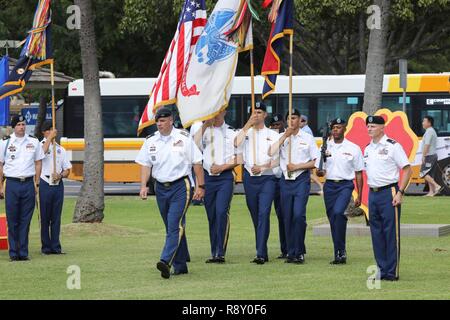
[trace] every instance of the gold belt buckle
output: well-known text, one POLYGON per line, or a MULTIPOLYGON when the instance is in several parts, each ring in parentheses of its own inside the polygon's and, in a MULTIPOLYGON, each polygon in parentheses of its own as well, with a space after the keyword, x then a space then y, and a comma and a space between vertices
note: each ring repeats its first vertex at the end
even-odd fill
POLYGON ((378 192, 379 190, 379 188, 372 188, 374 192, 378 192))
POLYGON ((20 182, 25 182, 26 178, 24 177, 20 177, 19 180, 20 178, 20 182))
POLYGON ((169 182, 167 182, 163 184, 165 188, 166 187, 170 187, 171 183, 169 182))

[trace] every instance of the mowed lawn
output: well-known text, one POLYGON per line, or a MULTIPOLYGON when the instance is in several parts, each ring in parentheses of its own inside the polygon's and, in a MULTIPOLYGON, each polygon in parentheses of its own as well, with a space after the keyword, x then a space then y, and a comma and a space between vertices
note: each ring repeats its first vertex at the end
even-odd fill
MULTIPOLYGON (((9 299, 450 299, 450 236, 438 238, 402 238, 401 247, 400 282, 382 282, 381 289, 368 290, 366 282, 369 275, 366 271, 374 262, 370 237, 348 237, 348 265, 333 266, 328 263, 332 257, 332 243, 330 238, 312 236, 311 226, 326 222, 322 197, 311 195, 308 206, 308 224, 306 265, 286 264, 276 258, 279 253, 277 218, 272 212, 269 245, 270 262, 262 266, 250 263, 255 254, 253 229, 243 195, 234 196, 231 209, 231 230, 226 265, 213 265, 203 263, 209 257, 209 242, 207 220, 203 207, 190 207, 187 216, 187 236, 192 261, 189 265, 189 275, 174 276, 167 280, 162 279, 155 267, 164 242, 164 229, 154 197, 142 202, 136 197, 106 197, 105 223, 92 225, 72 225, 71 220, 76 198, 66 198, 64 209, 62 235, 63 248, 68 254, 63 256, 40 256, 40 238, 36 215, 34 216, 30 236, 30 262, 9 262, 7 251, 0 251, 0 300, 9 299), (67 268, 73 264, 81 268, 81 290, 68 290, 66 284, 68 277, 67 268)), ((450 197, 425 198, 421 197, 407 197, 402 212, 402 223, 450 223, 450 197)), ((350 223, 362 223, 361 217, 351 219, 350 223)))

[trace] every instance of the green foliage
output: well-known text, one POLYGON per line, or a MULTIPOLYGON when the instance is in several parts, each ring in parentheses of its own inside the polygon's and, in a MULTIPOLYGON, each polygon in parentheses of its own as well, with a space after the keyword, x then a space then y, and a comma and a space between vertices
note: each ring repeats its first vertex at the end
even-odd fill
MULTIPOLYGON (((94 0, 96 18, 95 23, 97 38, 100 69, 113 72, 119 77, 155 77, 174 34, 183 0, 94 0)), ((367 7, 372 4, 373 0, 295 0, 295 43, 294 74, 343 74, 363 72, 361 63, 367 50, 368 32, 365 23, 368 16, 366 12, 367 7), (363 28, 362 41, 364 52, 359 49, 360 38, 359 28, 362 23, 363 28)), ((396 72, 398 58, 406 58, 410 60, 410 72, 433 72, 450 70, 450 46, 448 34, 450 34, 450 0, 392 0, 391 13, 391 29, 387 60, 387 72, 396 72)), ((76 78, 81 77, 81 64, 77 30, 67 30, 66 21, 69 16, 65 9, 74 2, 70 0, 52 1, 53 17, 53 43, 57 69, 76 78)), ((0 39, 23 40, 26 36, 32 22, 36 1, 24 0, 7 1, 0 0, 0 39)), ((260 0, 254 2, 262 22, 254 21, 255 62, 256 72, 260 71, 268 39, 270 28, 267 18, 268 11, 259 7, 260 0)), ((238 75, 249 75, 249 62, 248 53, 243 53, 238 66, 238 75)), ((208 13, 213 10, 216 0, 206 0, 208 13)), ((12 50, 9 55, 16 57, 20 54, 20 50, 12 50)), ((287 74, 286 63, 283 63, 282 72, 287 74)), ((286 51, 282 60, 288 62, 286 51)))
MULTIPOLYGON (((347 236, 348 263, 344 266, 331 266, 332 250, 331 238, 313 236, 311 230, 312 225, 327 223, 322 196, 310 196, 307 209, 308 229, 306 239, 307 252, 305 265, 287 264, 275 258, 279 253, 278 231, 277 220, 273 211, 271 218, 271 231, 268 244, 270 262, 262 266, 250 263, 255 251, 253 226, 243 196, 237 194, 230 205, 231 225, 226 264, 220 265, 205 264, 204 260, 210 255, 207 218, 203 207, 189 207, 186 218, 187 240, 192 261, 189 265, 189 274, 163 280, 155 267, 164 243, 164 227, 154 197, 149 197, 149 201, 143 201, 136 197, 106 197, 105 219, 103 224, 70 224, 75 198, 65 198, 62 225, 62 245, 67 254, 63 256, 40 256, 40 234, 35 213, 30 236, 30 263, 9 263, 7 251, 0 251, 0 299, 229 299, 395 299, 448 299, 448 279, 450 275, 450 237, 434 238, 413 238, 402 236, 401 244, 400 281, 395 283, 382 282, 380 290, 368 290, 366 284, 368 276, 367 267, 374 264, 371 237, 347 236), (69 265, 78 265, 81 270, 81 290, 68 290, 66 284, 68 277, 66 270, 69 265)), ((402 210, 402 223, 450 223, 448 197, 429 198, 417 197, 406 197, 402 210)), ((349 219, 349 223, 362 223, 359 219, 349 219)))

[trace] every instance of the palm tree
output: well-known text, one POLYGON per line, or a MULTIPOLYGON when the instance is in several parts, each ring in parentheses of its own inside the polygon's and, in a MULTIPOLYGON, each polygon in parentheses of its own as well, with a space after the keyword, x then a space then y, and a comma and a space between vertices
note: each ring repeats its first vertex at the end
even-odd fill
POLYGON ((385 66, 387 47, 387 41, 389 29, 389 20, 391 1, 389 0, 374 0, 374 5, 381 9, 380 28, 371 28, 369 39, 369 44, 366 69, 366 74, 364 98, 363 111, 369 114, 374 114, 381 105, 382 101, 382 95, 383 81, 385 66))
POLYGON ((79 6, 81 13, 81 27, 79 31, 79 37, 81 50, 82 70, 84 82, 84 128, 85 142, 83 176, 83 182, 74 213, 73 222, 101 222, 104 217, 104 155, 103 134, 101 101, 100 96, 99 73, 93 11, 91 0, 75 0, 75 5, 79 6))

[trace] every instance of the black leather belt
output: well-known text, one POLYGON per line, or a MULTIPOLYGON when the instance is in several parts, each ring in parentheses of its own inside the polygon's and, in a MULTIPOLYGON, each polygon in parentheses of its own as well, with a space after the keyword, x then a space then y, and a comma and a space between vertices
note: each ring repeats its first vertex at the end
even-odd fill
POLYGON ((394 183, 392 184, 380 187, 376 187, 372 188, 371 186, 370 190, 374 192, 378 192, 389 188, 395 187, 399 184, 398 183, 394 183))
POLYGON ((26 182, 34 179, 34 177, 32 176, 30 177, 23 177, 19 178, 15 177, 6 177, 7 180, 10 180, 20 182, 26 182))
POLYGON ((351 181, 353 180, 339 180, 335 179, 337 180, 330 179, 325 180, 328 182, 339 183, 351 181))
POLYGON ((176 180, 175 181, 162 183, 158 181, 156 182, 162 185, 167 188, 189 177, 187 176, 183 176, 185 177, 182 177, 176 180))

